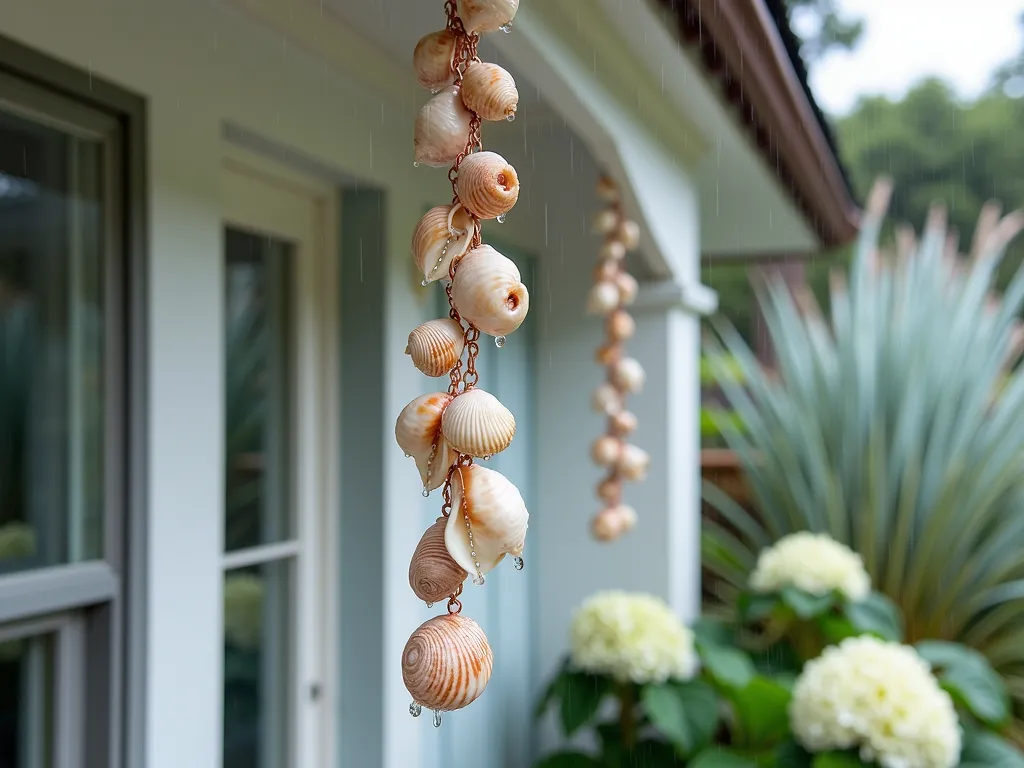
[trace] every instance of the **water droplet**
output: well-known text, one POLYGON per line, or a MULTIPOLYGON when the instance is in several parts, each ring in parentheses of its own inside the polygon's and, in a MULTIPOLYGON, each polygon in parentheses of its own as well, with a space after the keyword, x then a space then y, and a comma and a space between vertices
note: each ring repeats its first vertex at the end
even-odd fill
POLYGON ((430 492, 425 486, 422 491, 422 496, 425 498, 429 497, 430 493, 430 492))
POLYGON ((499 335, 494 338, 494 342, 496 347, 500 349, 505 346, 506 342, 506 337, 503 335, 499 335))
POLYGON ((419 717, 422 712, 422 706, 416 702, 412 702, 409 706, 409 712, 411 716, 415 717, 419 717))
POLYGON ((522 557, 518 556, 513 559, 514 568, 517 570, 523 570, 524 566, 524 561, 522 557))
POLYGON ((404 454, 405 458, 411 458, 411 454, 406 453, 404 454))
POLYGON ((506 34, 511 33, 513 26, 511 21, 510 21, 500 27, 500 30, 506 34))
POLYGON ((429 281, 426 279, 425 279, 421 281, 421 286, 425 287, 429 285, 429 281))
POLYGON ((485 577, 481 574, 479 574, 473 578, 474 585, 479 586, 483 586, 485 582, 485 577))
POLYGON ((509 122, 514 122, 516 118, 516 114, 517 113, 513 112, 506 116, 506 120, 509 122))
POLYGON ((414 161, 413 166, 415 168, 416 168, 420 167, 420 163, 418 161, 414 161))
POLYGON ((432 602, 426 602, 426 606, 429 608, 433 608, 431 607, 435 604, 432 602))
POLYGON ((433 723, 435 728, 439 728, 442 723, 442 712, 434 710, 433 723))
POLYGON ((431 88, 430 90, 432 95, 434 95, 439 94, 441 89, 437 88, 431 88))
POLYGON ((485 461, 489 461, 491 458, 491 456, 490 455, 486 455, 481 458, 485 461))

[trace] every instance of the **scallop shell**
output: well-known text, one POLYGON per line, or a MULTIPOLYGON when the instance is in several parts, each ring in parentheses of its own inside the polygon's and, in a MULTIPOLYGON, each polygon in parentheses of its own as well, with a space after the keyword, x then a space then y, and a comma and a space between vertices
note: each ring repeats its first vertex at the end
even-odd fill
POLYGON ((627 444, 623 446, 616 464, 616 470, 624 479, 632 481, 642 480, 646 475, 650 460, 649 456, 645 450, 633 445, 627 444))
POLYGON ((514 263, 487 245, 482 245, 468 252, 458 265, 451 289, 451 297, 461 316, 481 331, 494 336, 503 336, 514 332, 521 324, 527 315, 529 307, 529 294, 514 263))
POLYGON ((646 377, 645 371, 639 362, 633 358, 627 357, 619 360, 613 365, 611 372, 611 380, 614 385, 622 390, 633 393, 639 392, 642 388, 646 377))
POLYGON ((622 395, 614 386, 606 382, 600 385, 594 390, 591 400, 592 408, 596 411, 603 414, 610 415, 619 411, 622 407, 622 395))
POLYGON ((603 235, 608 235, 615 231, 619 225, 620 217, 618 213, 612 209, 607 209, 599 212, 594 216, 593 223, 593 229, 595 233, 603 235))
POLYGON ((613 505, 617 503, 621 497, 622 487, 622 483, 618 479, 610 478, 606 478, 599 483, 597 487, 597 497, 609 505, 613 505))
POLYGON ((589 292, 587 302, 587 311, 591 314, 606 314, 617 308, 620 302, 620 293, 618 288, 615 283, 608 281, 602 281, 594 285, 589 292))
POLYGON ((614 364, 621 356, 621 347, 619 343, 615 342, 611 342, 603 345, 598 348, 595 354, 595 360, 599 365, 608 366, 614 364))
POLYGON ((457 38, 451 30, 446 29, 428 34, 421 38, 414 49, 413 60, 417 81, 422 87, 435 92, 452 84, 455 76, 452 68, 457 38))
POLYGON ((501 156, 491 151, 480 151, 467 156, 460 165, 456 182, 456 192, 460 200, 473 215, 480 219, 494 219, 505 214, 514 207, 518 199, 520 187, 516 170, 501 156))
POLYGON ((460 467, 453 473, 452 490, 452 511, 448 519, 445 536, 446 547, 456 562, 471 574, 482 576, 494 568, 506 554, 520 555, 524 547, 529 515, 519 490, 506 478, 498 472, 474 465, 460 467))
POLYGON ((426 708, 440 712, 457 710, 469 705, 482 694, 490 678, 493 667, 493 654, 482 628, 470 618, 456 614, 444 614, 425 621, 409 638, 402 654, 402 671, 403 681, 414 702, 426 708))
POLYGON ((446 408, 442 420, 442 433, 448 443, 458 452, 476 457, 490 457, 506 449, 511 443, 516 431, 516 423, 513 415, 495 396, 483 390, 475 388, 462 393, 446 408))
POLYGON ((493 32, 511 25, 519 6, 519 0, 458 0, 457 11, 467 31, 471 33, 484 33, 493 32))
POLYGON ((414 366, 427 376, 438 377, 447 374, 461 358, 465 341, 464 330, 461 324, 450 318, 445 318, 425 322, 410 333, 405 353, 411 356, 414 366))
POLYGON ((461 205, 455 206, 446 205, 432 208, 419 221, 414 231, 412 239, 412 253, 417 267, 427 282, 449 277, 449 270, 452 260, 463 254, 471 244, 474 225, 469 213, 461 205))
POLYGON ((609 423, 612 431, 619 436, 624 436, 633 432, 636 428, 638 424, 638 419, 632 412, 626 411, 621 411, 609 417, 609 423))
POLYGON ((453 398, 451 394, 439 392, 420 396, 408 404, 399 415, 395 429, 396 440, 404 452, 414 458, 424 488, 428 491, 436 489, 444 483, 449 468, 457 458, 457 453, 451 449, 440 433, 443 412, 453 398))
POLYGON ((627 250, 634 250, 639 246, 640 230, 638 223, 628 219, 623 219, 619 225, 617 234, 619 238, 625 246, 627 250))
POLYGON ((480 62, 473 62, 464 74, 461 86, 462 99, 466 107, 479 115, 482 119, 493 121, 504 120, 514 117, 518 106, 519 96, 513 77, 509 72, 496 64, 480 62))
POLYGON ((436 167, 449 166, 465 148, 468 140, 472 115, 464 106, 458 88, 451 86, 441 91, 430 99, 421 109, 415 122, 414 149, 415 162, 436 167))
POLYGON ((592 530, 594 537, 602 541, 613 541, 630 530, 635 526, 637 519, 636 510, 626 505, 621 504, 604 509, 596 515, 592 522, 592 530))
POLYGON ((621 304, 626 305, 633 303, 638 293, 639 287, 637 280, 627 273, 621 272, 615 277, 614 281, 619 291, 621 304))
POLYGON ((453 594, 469 575, 452 559, 444 544, 446 517, 440 517, 425 532, 416 548, 410 563, 409 574, 410 586, 418 598, 429 604, 438 602, 453 594))
POLYGON ((591 451, 591 457, 596 464, 603 467, 611 466, 617 462, 622 452, 622 444, 617 438, 607 435, 599 437, 593 444, 591 451))
POLYGON ((606 324, 606 328, 609 338, 615 341, 620 342, 630 338, 634 335, 636 326, 635 321, 632 316, 622 310, 616 310, 609 315, 606 324))
POLYGON ((600 258, 610 260, 614 262, 618 262, 625 258, 626 252, 626 247, 621 241, 612 239, 605 242, 600 249, 600 258))

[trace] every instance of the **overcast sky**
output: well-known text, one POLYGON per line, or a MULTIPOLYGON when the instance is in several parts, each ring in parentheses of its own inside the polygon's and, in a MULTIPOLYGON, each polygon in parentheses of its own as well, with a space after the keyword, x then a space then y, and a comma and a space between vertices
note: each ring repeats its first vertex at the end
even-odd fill
POLYGON ((839 0, 842 8, 865 19, 866 29, 859 46, 853 54, 833 53, 812 67, 811 86, 823 110, 835 115, 847 113, 861 94, 885 94, 897 98, 924 75, 937 74, 950 81, 962 96, 972 97, 985 87, 992 69, 1019 51, 1022 41, 1016 18, 1024 8, 1024 0, 839 0))

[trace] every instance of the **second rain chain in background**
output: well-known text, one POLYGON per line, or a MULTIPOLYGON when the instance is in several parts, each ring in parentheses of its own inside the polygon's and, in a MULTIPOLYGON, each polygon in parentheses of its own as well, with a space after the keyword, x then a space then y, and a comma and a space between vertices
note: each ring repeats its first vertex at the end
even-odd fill
POLYGON ((597 494, 604 506, 592 521, 592 534, 601 541, 613 541, 634 527, 637 517, 635 509, 622 503, 622 482, 642 480, 649 465, 649 456, 644 450, 625 441, 637 426, 636 416, 625 408, 626 395, 641 391, 645 378, 645 372, 637 359, 623 355, 623 344, 635 333, 635 321, 624 308, 636 299, 638 282, 625 270, 623 264, 627 252, 636 249, 639 241, 639 226, 623 215, 618 188, 610 178, 604 177, 598 183, 598 195, 608 206, 595 218, 595 230, 605 238, 595 273, 595 281, 588 298, 588 311, 605 317, 606 342, 596 351, 597 362, 607 368, 607 380, 594 391, 592 404, 595 410, 607 416, 607 432, 593 443, 591 454, 595 463, 609 471, 598 485, 597 494))
POLYGON ((434 94, 417 116, 415 128, 415 164, 449 168, 453 203, 432 208, 417 224, 411 247, 425 286, 443 280, 450 308, 449 316, 422 324, 410 334, 406 350, 416 368, 430 377, 449 376, 448 390, 418 397, 402 410, 396 425, 396 440, 407 456, 413 458, 423 484, 423 495, 442 487, 441 516, 424 533, 412 557, 408 576, 413 592, 429 606, 447 600, 447 611, 425 622, 411 636, 402 654, 403 680, 412 698, 411 715, 432 709, 434 725, 440 727, 442 712, 463 709, 483 693, 491 674, 494 656, 484 633, 475 621, 462 615, 460 598, 466 578, 481 587, 487 574, 508 554, 520 571, 529 515, 519 490, 503 475, 474 463, 475 458, 487 459, 509 447, 516 431, 515 417, 492 395, 476 386, 480 333, 491 335, 498 347, 523 323, 528 311, 530 297, 515 263, 482 242, 481 220, 502 220, 520 196, 516 170, 496 153, 482 151, 481 120, 512 120, 519 103, 513 77, 499 66, 479 61, 477 49, 481 33, 509 31, 520 0, 449 0, 443 5, 448 21, 443 30, 426 35, 415 47, 414 64, 418 82, 434 94))

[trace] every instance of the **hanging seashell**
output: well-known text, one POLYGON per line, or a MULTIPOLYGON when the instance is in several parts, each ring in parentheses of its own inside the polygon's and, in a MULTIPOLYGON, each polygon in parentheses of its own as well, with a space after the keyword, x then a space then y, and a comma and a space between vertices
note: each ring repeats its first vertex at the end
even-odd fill
POLYGON ((619 224, 620 217, 616 211, 610 209, 606 209, 595 215, 593 222, 593 229, 597 234, 604 235, 608 235, 615 231, 619 224))
POLYGON ((455 76, 452 67, 456 45, 456 36, 451 30, 445 29, 425 35, 420 39, 414 50, 413 63, 417 81, 424 88, 436 92, 452 84, 455 76))
POLYGON ((458 0, 458 13, 468 33, 483 33, 494 32, 500 29, 510 28, 519 6, 519 0, 458 0))
POLYGON ((646 376, 644 369, 638 361, 633 358, 626 357, 621 359, 614 364, 611 371, 611 379, 613 384, 620 389, 632 393, 637 393, 642 389, 646 376))
POLYGON ((446 408, 442 420, 442 433, 449 444, 460 453, 482 458, 492 456, 506 449, 511 443, 516 431, 516 423, 513 415, 495 396, 481 389, 475 388, 462 393, 446 408))
POLYGON ((625 436, 633 432, 636 428, 638 424, 638 419, 632 412, 626 411, 621 411, 609 417, 609 423, 612 431, 618 436, 625 436))
POLYGON ((513 208, 519 197, 519 182, 516 170, 501 156, 491 151, 480 151, 467 156, 460 165, 456 182, 456 192, 460 200, 473 215, 480 219, 494 219, 505 214, 513 208))
POLYGON ((487 245, 482 245, 468 252, 458 266, 451 289, 452 300, 463 318, 481 331, 494 336, 505 336, 515 331, 526 317, 529 307, 529 294, 514 263, 487 245))
POLYGON ((613 478, 606 478, 599 483, 597 489, 597 497, 610 506, 618 503, 622 492, 622 482, 613 478))
POLYGON ((603 281, 595 284, 591 289, 588 295, 587 304, 587 311, 591 314, 601 315, 610 312, 618 307, 620 302, 620 293, 615 283, 607 281, 603 281))
POLYGON ((616 310, 609 315, 607 320, 606 327, 609 338, 616 342, 620 342, 631 338, 635 332, 635 322, 631 315, 622 310, 616 310))
POLYGON ((633 445, 627 444, 623 446, 615 466, 619 474, 626 480, 637 481, 645 477, 651 459, 645 450, 633 445))
POLYGON ((439 487, 444 483, 448 470, 457 458, 457 453, 453 451, 441 435, 442 414, 454 396, 439 392, 420 396, 408 404, 399 415, 395 429, 396 440, 405 453, 414 458, 424 489, 430 491, 439 487))
POLYGON ((469 574, 452 559, 444 544, 446 517, 440 517, 425 532, 415 550, 409 567, 409 580, 411 588, 418 598, 429 604, 439 602, 454 593, 469 574))
POLYGON ((617 462, 622 452, 622 444, 617 438, 607 435, 599 437, 593 444, 591 451, 591 457, 596 464, 603 467, 611 466, 617 462))
POLYGON ((621 357, 621 346, 616 342, 609 342, 599 347, 595 355, 595 359, 597 363, 603 366, 610 366, 621 357))
POLYGON ((591 400, 592 408, 599 413, 610 415, 620 411, 623 405, 622 395, 612 384, 605 382, 600 385, 594 390, 591 400))
POLYGON ((421 109, 416 119, 414 139, 414 155, 416 163, 439 167, 450 165, 465 148, 470 130, 471 113, 464 107, 458 87, 452 86, 441 91, 430 99, 421 109))
POLYGON ((621 304, 626 305, 632 304, 638 294, 639 286, 635 278, 631 275, 625 272, 621 272, 615 277, 614 281, 618 289, 621 304))
POLYGON ((461 358, 465 342, 464 330, 461 324, 450 318, 444 318, 426 322, 415 329, 409 334, 406 354, 411 356, 415 367, 427 376, 436 377, 447 375, 461 358))
POLYGON ((614 282, 616 277, 619 273, 620 269, 618 264, 612 261, 605 260, 599 263, 594 271, 593 276, 595 282, 614 282))
POLYGON ((474 227, 473 221, 463 206, 436 206, 429 210, 419 221, 412 236, 412 251, 415 263, 427 282, 449 277, 449 270, 452 260, 462 255, 471 244, 474 227))
POLYGON ((610 203, 615 203, 619 201, 620 197, 618 187, 610 177, 602 176, 599 180, 597 186, 597 193, 600 199, 610 203))
POLYGON ((506 478, 498 472, 475 465, 459 466, 453 474, 452 489, 452 510, 446 526, 445 543, 454 560, 469 573, 481 577, 495 567, 506 554, 521 556, 525 540, 529 515, 519 490, 506 478))
POLYGON ((636 525, 637 517, 635 510, 627 505, 620 504, 601 510, 592 521, 592 530, 594 537, 602 541, 613 541, 632 529, 636 525))
POLYGON ((625 258, 626 254, 626 250, 625 246, 621 241, 615 240, 608 240, 603 244, 599 253, 599 257, 603 259, 610 260, 614 262, 618 262, 625 258))
POLYGON ((631 220, 623 219, 618 227, 618 236, 628 251, 631 251, 637 248, 639 244, 640 234, 640 229, 638 224, 631 220))
POLYGON ((505 120, 515 116, 519 99, 519 95, 512 75, 500 66, 491 63, 473 62, 464 73, 461 85, 461 93, 464 104, 470 111, 475 112, 483 119, 492 121, 505 120))
POLYGON ((409 638, 402 654, 402 671, 403 681, 414 702, 423 707, 439 712, 458 710, 470 704, 482 694, 489 680, 493 667, 493 654, 483 630, 474 620, 458 614, 445 614, 426 621, 409 638))

